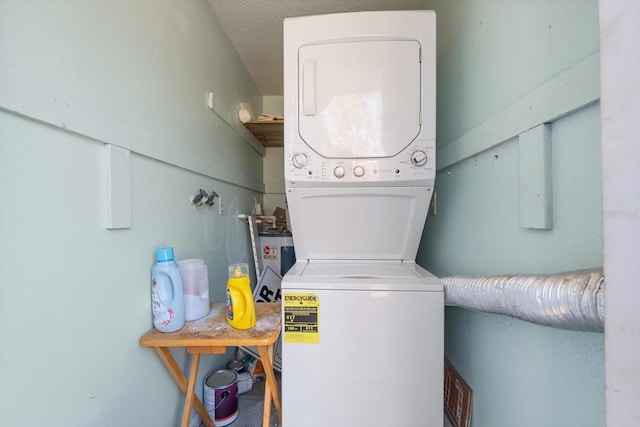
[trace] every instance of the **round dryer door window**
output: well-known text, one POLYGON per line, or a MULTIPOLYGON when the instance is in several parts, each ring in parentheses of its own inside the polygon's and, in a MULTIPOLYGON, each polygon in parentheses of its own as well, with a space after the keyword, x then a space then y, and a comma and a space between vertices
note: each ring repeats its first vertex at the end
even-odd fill
POLYGON ((298 115, 300 136, 311 149, 326 158, 353 158, 390 157, 396 155, 414 141, 420 132, 421 97, 420 64, 420 44, 413 40, 371 40, 307 45, 300 48, 298 60, 299 74, 299 106, 298 115))

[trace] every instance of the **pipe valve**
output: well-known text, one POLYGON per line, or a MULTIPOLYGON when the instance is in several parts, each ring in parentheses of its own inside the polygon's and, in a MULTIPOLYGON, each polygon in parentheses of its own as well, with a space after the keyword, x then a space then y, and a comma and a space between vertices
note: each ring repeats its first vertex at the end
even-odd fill
POLYGON ((191 200, 192 204, 197 205, 195 206, 200 206, 207 201, 209 196, 208 195, 203 189, 200 189, 198 193, 194 196, 192 196, 191 200))

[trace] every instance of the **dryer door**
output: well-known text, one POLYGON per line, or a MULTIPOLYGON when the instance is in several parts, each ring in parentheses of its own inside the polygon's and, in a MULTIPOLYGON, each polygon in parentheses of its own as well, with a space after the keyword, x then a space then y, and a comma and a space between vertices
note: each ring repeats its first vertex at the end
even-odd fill
POLYGON ((390 157, 396 155, 410 144, 419 135, 421 124, 420 44, 414 40, 370 40, 308 45, 300 47, 298 56, 299 78, 299 134, 309 147, 326 158, 351 158, 390 157))

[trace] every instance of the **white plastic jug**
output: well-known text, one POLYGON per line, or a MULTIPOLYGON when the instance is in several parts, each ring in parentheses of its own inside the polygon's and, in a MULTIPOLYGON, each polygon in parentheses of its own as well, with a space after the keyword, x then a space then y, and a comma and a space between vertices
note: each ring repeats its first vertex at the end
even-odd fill
POLYGON ((156 250, 156 263, 152 269, 152 308, 153 324, 156 329, 161 332, 173 332, 183 328, 185 321, 185 312, 182 283, 177 264, 174 261, 174 255, 173 248, 167 247, 156 250))
POLYGON ((202 259, 177 260, 178 267, 182 281, 184 294, 185 314, 185 320, 188 321, 200 319, 208 315, 210 310, 208 268, 202 259))

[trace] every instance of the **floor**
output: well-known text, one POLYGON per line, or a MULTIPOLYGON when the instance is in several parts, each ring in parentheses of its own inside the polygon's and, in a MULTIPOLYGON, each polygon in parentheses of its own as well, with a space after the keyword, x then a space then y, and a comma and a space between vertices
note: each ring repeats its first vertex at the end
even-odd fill
MULTIPOLYGON (((264 385, 264 381, 254 385, 253 389, 249 392, 238 396, 239 413, 237 419, 232 423, 228 427, 262 427, 264 385)), ((275 408, 272 406, 270 427, 280 427, 275 408)), ((445 415, 444 427, 453 427, 445 415)))
MULTIPOLYGON (((238 418, 228 426, 232 427, 262 427, 263 413, 264 391, 265 381, 254 384, 253 389, 249 392, 238 396, 238 403, 239 411, 238 418)), ((280 427, 280 425, 275 407, 272 405, 270 421, 270 427, 280 427)), ((276 374, 278 381, 278 385, 280 388, 280 375, 276 374)))

